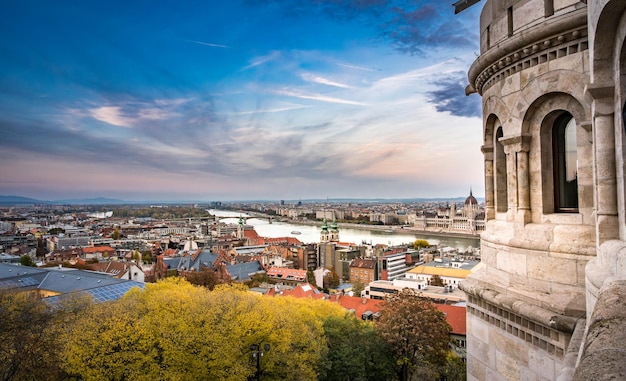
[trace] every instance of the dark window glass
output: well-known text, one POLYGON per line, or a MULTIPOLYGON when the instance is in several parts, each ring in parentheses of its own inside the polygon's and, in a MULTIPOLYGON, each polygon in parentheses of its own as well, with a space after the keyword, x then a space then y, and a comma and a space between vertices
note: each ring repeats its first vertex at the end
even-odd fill
POLYGON ((578 212, 578 188, 577 153, 576 130, 576 124, 571 114, 565 113, 556 120, 553 129, 554 181, 555 191, 555 212, 578 212))

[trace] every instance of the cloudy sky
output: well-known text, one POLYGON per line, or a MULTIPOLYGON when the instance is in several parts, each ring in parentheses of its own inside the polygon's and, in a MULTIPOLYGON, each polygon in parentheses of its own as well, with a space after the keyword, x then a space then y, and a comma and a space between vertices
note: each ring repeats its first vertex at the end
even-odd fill
POLYGON ((318 0, 90 1, 78 0, 56 1, 23 0, 2 2, 0 13, 0 193, 50 200, 64 198, 113 197, 128 200, 223 200, 261 199, 454 197, 468 195, 470 186, 478 197, 484 194, 479 96, 464 96, 468 67, 476 57, 479 4, 455 16, 451 0, 318 0))

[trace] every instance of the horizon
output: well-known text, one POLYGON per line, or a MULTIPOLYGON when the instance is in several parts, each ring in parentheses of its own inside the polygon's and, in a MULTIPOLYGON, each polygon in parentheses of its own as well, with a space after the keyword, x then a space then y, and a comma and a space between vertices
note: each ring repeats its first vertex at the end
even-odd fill
MULTIPOLYGON (((106 205, 105 201, 109 201, 117 203, 135 203, 139 204, 146 203, 210 203, 214 202, 229 203, 266 202, 278 203, 280 202, 291 203, 304 202, 302 203, 333 202, 344 202, 351 201, 355 202, 394 201, 412 201, 416 202, 437 201, 464 199, 469 196, 465 196, 411 197, 403 198, 383 197, 361 198, 346 197, 330 198, 324 198, 280 199, 250 198, 252 199, 224 199, 220 200, 212 199, 180 199, 158 200, 140 199, 134 200, 120 199, 103 196, 99 196, 83 198, 74 198, 41 199, 26 197, 17 195, 0 195, 0 204, 5 203, 10 203, 13 198, 28 200, 53 203, 66 201, 79 202, 85 202, 84 205, 89 205, 86 201, 101 201, 96 204, 106 205)), ((479 200, 484 200, 484 196, 473 196, 479 200)))
POLYGON ((224 199, 311 198, 321 193, 335 198, 409 198, 418 193, 430 198, 442 194, 464 194, 469 187, 484 194, 481 103, 479 95, 465 96, 468 68, 477 57, 479 7, 473 7, 456 16, 451 2, 394 0, 375 2, 331 2, 291 0, 174 3, 166 0, 156 5, 145 1, 96 3, 73 0, 59 4, 38 3, 36 7, 27 0, 5 5, 5 21, 0 27, 0 129, 4 135, 0 143, 0 193, 47 199, 109 197, 123 199, 224 199))

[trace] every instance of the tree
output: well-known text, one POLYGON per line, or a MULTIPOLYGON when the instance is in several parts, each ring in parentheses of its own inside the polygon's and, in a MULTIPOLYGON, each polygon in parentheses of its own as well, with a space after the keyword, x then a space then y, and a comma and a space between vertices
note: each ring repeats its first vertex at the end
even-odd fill
POLYGON ((39 257, 44 257, 48 252, 44 241, 42 237, 37 238, 36 256, 39 257))
POLYGON ((113 232, 112 235, 112 239, 117 240, 121 239, 120 238, 120 233, 119 228, 116 227, 113 232))
POLYGON ((329 316, 339 316, 344 313, 339 305, 325 301, 294 299, 288 297, 270 298, 252 293, 243 285, 219 285, 212 291, 192 285, 182 278, 168 278, 156 283, 146 284, 143 290, 133 289, 118 301, 97 304, 78 317, 63 335, 62 365, 67 372, 76 378, 95 380, 228 380, 245 381, 256 373, 256 361, 252 361, 250 346, 269 344, 270 348, 259 361, 263 380, 312 380, 318 377, 320 364, 327 351, 324 339, 323 319, 329 316))
POLYGON ((403 381, 417 379, 434 379, 438 374, 438 369, 445 364, 447 352, 449 351, 449 335, 451 328, 445 319, 445 315, 436 309, 430 301, 418 297, 409 290, 405 290, 388 299, 381 309, 381 316, 377 323, 377 328, 381 336, 390 346, 396 360, 398 377, 403 381))
POLYGON ((316 287, 318 287, 316 281, 314 272, 310 269, 308 269, 307 272, 307 282, 316 287))
POLYGON ((455 352, 451 351, 447 354, 446 363, 441 372, 441 374, 445 379, 447 381, 463 381, 467 380, 467 370, 466 363, 461 360, 455 352))
POLYGON ((20 257, 20 264, 23 266, 36 267, 36 265, 35 263, 29 255, 26 254, 20 257))
POLYGON ((190 283, 194 285, 206 287, 210 290, 214 289, 216 285, 222 283, 215 271, 211 268, 206 267, 202 267, 197 271, 193 271, 185 272, 184 277, 190 283))
POLYGON ((389 380, 393 374, 393 358, 388 346, 378 334, 372 324, 358 319, 352 314, 346 314, 342 316, 331 316, 324 320, 324 329, 328 350, 324 363, 324 371, 320 377, 322 381, 371 380, 389 380))
POLYGON ((356 279, 352 284, 352 290, 355 296, 359 297, 364 289, 366 285, 358 279, 356 279))
POLYGON ((329 272, 324 276, 323 281, 323 288, 327 290, 329 289, 338 287, 340 283, 339 275, 335 272, 334 268, 331 268, 329 272))
POLYGON ((417 250, 421 248, 425 248, 430 247, 430 245, 428 241, 423 239, 418 239, 414 241, 413 246, 414 249, 417 250))
POLYGON ((44 302, 33 293, 8 290, 0 290, 0 343, 0 381, 15 380, 58 379, 59 369, 56 349, 58 345, 57 337, 51 333, 54 317, 54 311, 48 309, 44 302))
POLYGON ((430 278, 429 283, 430 285, 435 286, 443 287, 445 286, 445 282, 443 280, 439 275, 435 274, 430 278))
POLYGON ((250 288, 258 287, 262 284, 266 284, 270 283, 271 279, 269 277, 266 273, 258 273, 253 275, 249 281, 245 282, 246 286, 250 288))

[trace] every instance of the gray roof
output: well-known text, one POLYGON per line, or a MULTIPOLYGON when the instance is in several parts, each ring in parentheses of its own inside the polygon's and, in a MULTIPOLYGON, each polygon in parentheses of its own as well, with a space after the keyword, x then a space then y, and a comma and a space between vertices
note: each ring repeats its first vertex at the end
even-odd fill
POLYGON ((47 274, 46 271, 34 267, 20 266, 22 265, 0 263, 0 289, 15 289, 25 287, 36 287, 44 279, 47 274))
POLYGON ((7 289, 13 289, 29 287, 33 289, 49 291, 62 294, 46 298, 46 301, 52 304, 71 293, 84 293, 92 295, 95 301, 101 301, 118 299, 131 288, 136 287, 144 288, 144 283, 123 279, 112 278, 110 274, 67 268, 37 268, 18 265, 0 263, 0 288, 7 289))
POLYGON ((231 276, 233 280, 244 281, 248 280, 257 273, 264 271, 263 267, 261 265, 258 261, 249 261, 251 262, 239 263, 235 264, 226 266, 228 272, 231 276))

